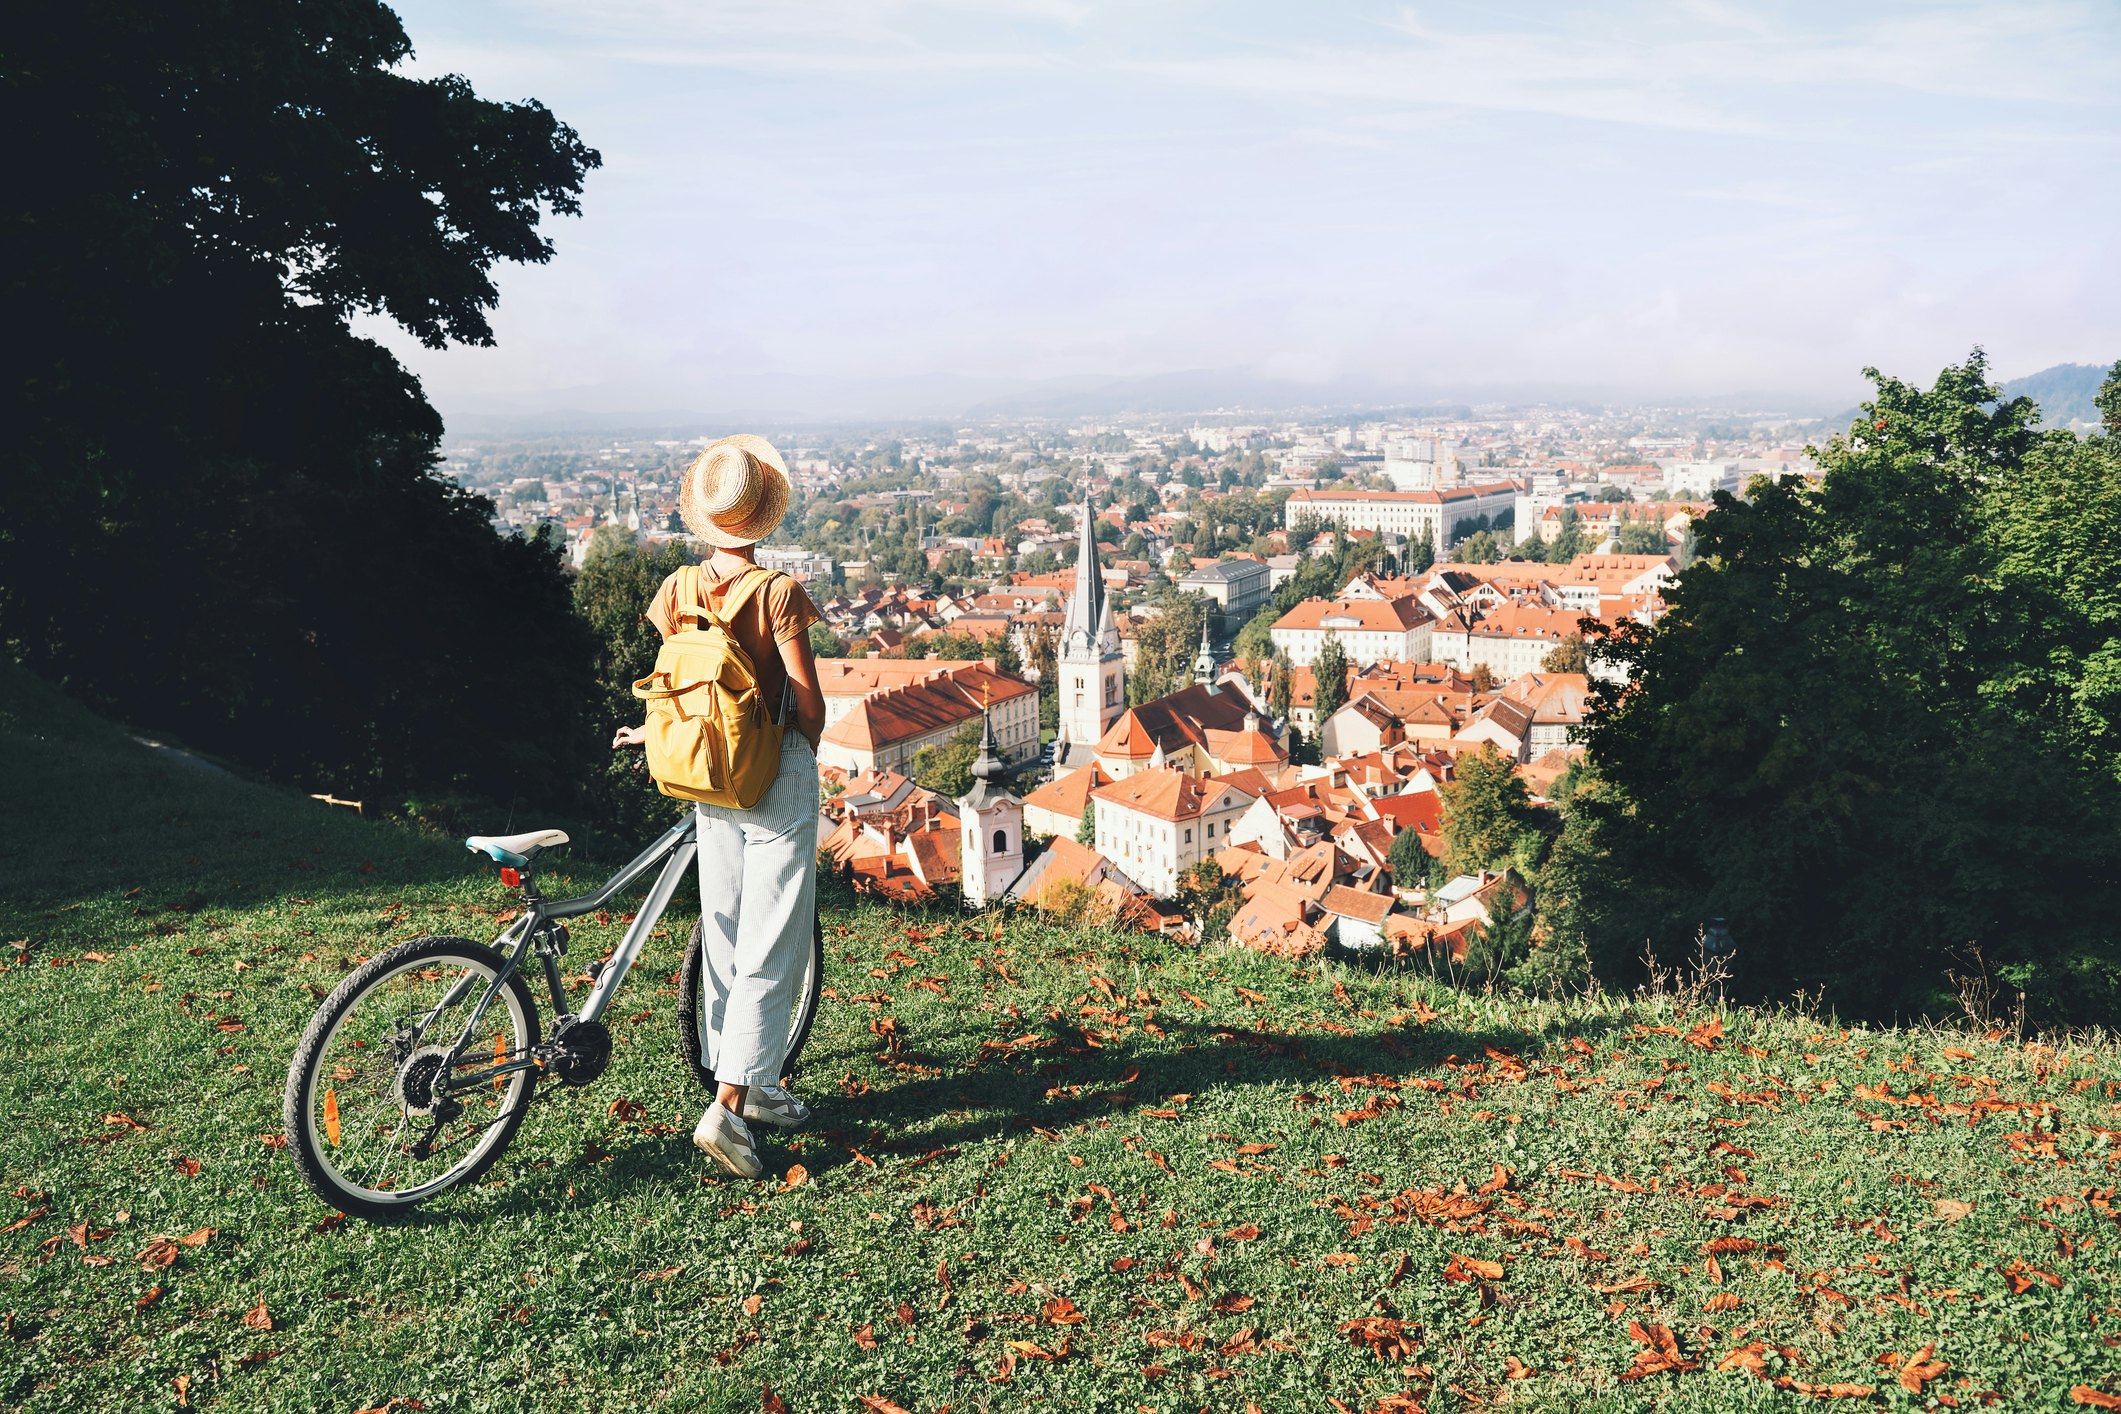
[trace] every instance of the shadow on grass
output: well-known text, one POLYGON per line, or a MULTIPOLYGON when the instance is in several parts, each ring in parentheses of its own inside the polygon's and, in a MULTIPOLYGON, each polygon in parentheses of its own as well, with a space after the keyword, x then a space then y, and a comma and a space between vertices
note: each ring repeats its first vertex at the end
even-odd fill
MULTIPOLYGON (((958 1067, 905 1050, 886 1061, 942 1070, 854 1098, 815 1088, 811 1101, 818 1117, 809 1134, 826 1145, 803 1152, 799 1160, 814 1177, 850 1166, 856 1149, 871 1158, 913 1158, 1000 1138, 1106 1120, 1121 1125, 1179 1093, 1200 1101, 1228 1089, 1281 1088, 1315 1097, 1318 1116, 1360 1106, 1366 1096, 1391 1092, 1365 1086, 1343 1094, 1340 1077, 1425 1077, 1446 1061, 1486 1061, 1488 1048, 1517 1055, 1577 1038, 1593 1041, 1626 1025, 1612 1017, 1550 1021, 1542 1030, 1454 1027, 1434 1022, 1422 1029, 1311 1036, 1192 1021, 1168 1025, 1163 1039, 1149 1044, 1092 1046, 1072 1024, 1047 1020, 1041 1048, 982 1052, 984 1059, 958 1067)), ((566 1191, 590 1186, 607 1199, 648 1187, 693 1186, 705 1162, 682 1132, 631 1139, 609 1150, 608 1161, 517 1173, 507 1190, 464 1217, 538 1214, 582 1203, 566 1191)), ((770 1175, 784 1174, 790 1159, 773 1154, 770 1175)), ((741 1180, 729 1189, 732 1198, 744 1196, 741 1180)))

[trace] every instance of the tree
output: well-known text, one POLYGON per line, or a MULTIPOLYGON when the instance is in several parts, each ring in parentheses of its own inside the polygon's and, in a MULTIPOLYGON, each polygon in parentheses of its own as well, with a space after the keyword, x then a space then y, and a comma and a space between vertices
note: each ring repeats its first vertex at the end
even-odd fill
POLYGON ((1241 627, 1232 643, 1232 653, 1242 664, 1249 680, 1255 683, 1260 681, 1260 666, 1272 657, 1275 650, 1271 637, 1271 629, 1281 613, 1270 605, 1256 614, 1241 627))
POLYGON ((1497 680, 1492 667, 1484 661, 1473 665, 1469 674, 1469 678, 1472 691, 1477 694, 1486 694, 1494 691, 1497 686, 1497 680))
POLYGON ((1136 659, 1126 681, 1131 706, 1167 695, 1191 682, 1191 662, 1197 653, 1208 604, 1204 597, 1189 593, 1168 593, 1157 600, 1159 612, 1136 629, 1136 659))
MULTIPOLYGON (((662 639, 642 614, 661 582, 690 559, 683 546, 672 541, 653 551, 643 550, 630 534, 616 527, 602 527, 594 534, 585 562, 573 585, 574 612, 589 631, 597 693, 588 727, 608 739, 611 727, 641 722, 643 707, 632 695, 631 683, 652 671, 662 639)), ((622 841, 642 840, 668 827, 675 805, 657 792, 647 774, 644 752, 604 752, 589 786, 590 808, 597 822, 622 841)))
POLYGON ((844 657, 848 650, 848 642, 821 621, 812 625, 808 632, 808 640, 814 656, 822 658, 833 658, 844 657))
POLYGON ((1268 692, 1269 712, 1276 723, 1288 723, 1292 715, 1294 670, 1286 654, 1277 649, 1271 655, 1269 669, 1271 674, 1268 692))
POLYGON ((1631 520, 1621 523, 1616 535, 1618 553, 1640 555, 1669 553, 1671 547, 1662 522, 1654 521, 1631 520))
POLYGON ((1612 791, 1577 804, 1591 816, 1600 895, 1623 901, 1587 924, 1594 961, 1651 946, 1664 958, 1686 955, 1705 918, 1725 917, 1738 943, 1736 986, 1753 997, 1820 988, 1828 1004, 1859 1015, 1932 1014, 1953 1008, 1947 972, 1981 971, 2024 994, 2037 1021, 2110 1021, 2121 1016, 2121 842, 2112 615, 2121 607, 2121 452, 2114 437, 2039 431, 2029 402, 2001 399, 1979 350, 1924 389, 1869 371, 1878 392, 1854 427, 1815 452, 1824 481, 1756 479, 1745 502, 1721 493, 1697 526, 1701 555, 1665 592, 1670 611, 1654 625, 1620 624, 1599 633, 1590 650, 1632 679, 1595 688, 1589 730, 1590 757, 1612 791))
POLYGON ((1400 829, 1392 838, 1388 856, 1388 864, 1394 885, 1399 888, 1414 888, 1425 883, 1430 874, 1432 859, 1423 845, 1418 831, 1409 826, 1400 829))
POLYGON ((1507 547, 1500 543, 1493 532, 1483 529, 1468 536, 1457 544, 1453 552, 1454 557, 1462 563, 1475 564, 1500 562, 1507 547))
POLYGON ((1236 876, 1228 875, 1211 856, 1203 859, 1183 872, 1179 879, 1177 900, 1184 914, 1194 922, 1198 941, 1204 944, 1218 940, 1226 933, 1228 921, 1242 904, 1242 884, 1236 876))
POLYGON ((1478 750, 1458 756, 1454 778, 1439 790, 1443 811, 1444 863, 1449 875, 1471 874, 1515 862, 1527 831, 1532 828, 1530 796, 1512 761, 1502 756, 1490 743, 1483 743, 1478 750))
POLYGON ((417 80, 400 71, 412 48, 395 15, 373 0, 323 6, 228 0, 176 7, 131 0, 27 10, 11 27, 4 65, 18 160, 0 254, 17 372, 6 381, 11 483, 0 541, 0 634, 10 653, 106 711, 281 777, 348 792, 465 791, 501 798, 570 802, 589 771, 590 641, 570 610, 565 567, 554 539, 496 535, 491 504, 438 475, 440 420, 414 380, 383 347, 349 328, 355 314, 380 314, 430 346, 489 343, 496 263, 546 261, 545 212, 570 213, 597 155, 539 104, 482 101, 459 76, 417 80))
POLYGON ((1541 665, 1542 671, 1553 673, 1587 673, 1589 668, 1583 637, 1579 634, 1568 634, 1544 658, 1541 665))
POLYGON ((1074 836, 1077 843, 1090 848, 1095 848, 1095 810, 1094 801, 1087 799, 1074 836))
POLYGON ((1313 667, 1315 684, 1314 699, 1314 722, 1321 732, 1327 719, 1340 709, 1347 699, 1349 665, 1345 650, 1335 634, 1328 631, 1313 667))
POLYGON ((921 747, 915 753, 910 774, 918 784, 949 800, 956 800, 970 790, 973 781, 972 767, 978 756, 981 728, 976 724, 968 724, 944 742, 921 747))

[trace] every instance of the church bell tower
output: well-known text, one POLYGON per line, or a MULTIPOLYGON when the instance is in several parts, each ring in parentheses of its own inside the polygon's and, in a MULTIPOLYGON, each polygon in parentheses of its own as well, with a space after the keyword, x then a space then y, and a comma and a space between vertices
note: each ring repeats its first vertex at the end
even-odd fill
POLYGON ((1056 753, 1056 767, 1068 770, 1088 762, 1105 730, 1125 711, 1125 666, 1110 603, 1105 593, 1094 533, 1094 511, 1087 492, 1079 514, 1079 542, 1074 591, 1068 602, 1057 655, 1059 729, 1056 753))

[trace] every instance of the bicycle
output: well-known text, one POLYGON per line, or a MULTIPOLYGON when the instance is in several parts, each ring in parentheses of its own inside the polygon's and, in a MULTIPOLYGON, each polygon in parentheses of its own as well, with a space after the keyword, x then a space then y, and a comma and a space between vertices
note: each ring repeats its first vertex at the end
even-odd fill
MULTIPOLYGON (((613 1035, 601 1020, 694 861, 697 849, 695 816, 690 813, 590 895, 549 901, 537 889, 536 864, 543 852, 568 842, 559 829, 466 840, 466 847, 498 862, 503 885, 520 890, 521 911, 489 946, 464 937, 426 936, 395 945, 350 972, 318 1007, 291 1061, 282 1103, 288 1150, 308 1186, 343 1213, 373 1219, 404 1213, 430 1198, 475 1180, 497 1160, 517 1133, 543 1077, 573 1089, 596 1081, 611 1061, 613 1035), (598 911, 660 863, 661 871, 611 956, 584 968, 593 985, 578 1009, 570 1009, 560 966, 570 943, 564 920, 598 911), (545 1038, 526 969, 535 956, 549 992, 555 1024, 545 1038)), ((701 1043, 704 917, 693 929, 679 976, 678 1049, 689 1070, 712 1094, 715 1082, 701 1043)), ((823 929, 815 921, 808 965, 798 988, 784 1073, 793 1074, 815 1018, 823 969, 823 929)))

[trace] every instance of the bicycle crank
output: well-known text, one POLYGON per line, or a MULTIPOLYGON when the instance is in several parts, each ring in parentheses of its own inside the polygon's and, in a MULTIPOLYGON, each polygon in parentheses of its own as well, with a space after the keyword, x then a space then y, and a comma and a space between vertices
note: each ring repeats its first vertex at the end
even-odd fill
POLYGON ((563 1084, 574 1087, 590 1084, 602 1075, 609 1063, 613 1049, 613 1038, 609 1029, 601 1022, 562 1017, 551 1039, 542 1049, 547 1053, 546 1069, 563 1084))

